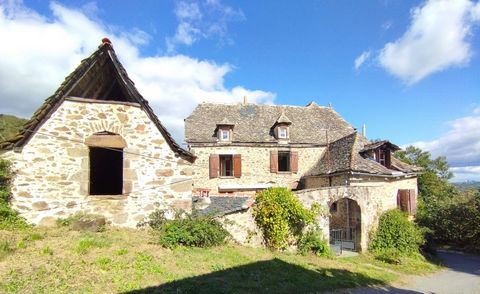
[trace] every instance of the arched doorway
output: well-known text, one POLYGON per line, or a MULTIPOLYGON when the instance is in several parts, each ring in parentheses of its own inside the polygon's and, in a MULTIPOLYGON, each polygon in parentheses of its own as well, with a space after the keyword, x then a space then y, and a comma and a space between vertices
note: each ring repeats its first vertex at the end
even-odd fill
POLYGON ((341 250, 361 251, 361 212, 360 207, 356 201, 348 198, 342 198, 330 204, 329 226, 330 236, 330 242, 335 251, 341 250))

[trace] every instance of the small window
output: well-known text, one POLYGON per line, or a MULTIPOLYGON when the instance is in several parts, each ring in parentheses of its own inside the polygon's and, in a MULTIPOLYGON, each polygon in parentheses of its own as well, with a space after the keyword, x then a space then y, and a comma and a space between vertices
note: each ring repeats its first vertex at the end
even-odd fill
POLYGON ((330 207, 330 213, 333 213, 337 212, 337 202, 333 203, 330 207))
POLYGON ((219 132, 219 140, 222 141, 231 141, 231 131, 228 129, 220 129, 219 132))
POLYGON ((278 171, 281 172, 286 172, 290 171, 290 152, 278 152, 278 171))
POLYGON ((233 176, 233 156, 231 155, 221 155, 219 156, 220 166, 220 176, 223 177, 229 177, 233 176))
POLYGON ((287 139, 288 137, 288 131, 286 127, 279 127, 279 138, 283 139, 287 139))

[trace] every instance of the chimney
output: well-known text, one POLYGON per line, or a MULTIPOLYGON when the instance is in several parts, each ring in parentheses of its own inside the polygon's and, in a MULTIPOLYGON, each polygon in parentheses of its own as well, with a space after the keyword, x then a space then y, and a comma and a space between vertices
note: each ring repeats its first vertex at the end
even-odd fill
POLYGON ((247 103, 247 96, 244 96, 243 99, 243 104, 246 105, 247 103))
POLYGON ((363 124, 362 129, 362 134, 365 138, 366 136, 366 124, 363 124))

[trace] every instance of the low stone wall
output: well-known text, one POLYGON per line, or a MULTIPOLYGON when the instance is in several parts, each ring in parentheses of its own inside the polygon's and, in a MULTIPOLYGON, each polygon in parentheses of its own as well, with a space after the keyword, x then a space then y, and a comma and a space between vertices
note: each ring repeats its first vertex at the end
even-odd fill
POLYGON ((258 227, 252 214, 252 208, 245 210, 225 215, 219 218, 223 223, 225 228, 231 235, 233 240, 238 243, 245 246, 256 247, 260 247, 264 246, 263 239, 263 235, 261 229, 258 227))
POLYGON ((53 115, 42 125, 20 152, 9 151, 1 156, 12 161, 15 175, 12 184, 12 207, 31 223, 51 226, 57 218, 64 218, 79 211, 103 215, 114 225, 129 227, 134 227, 156 209, 165 209, 171 207, 181 208, 187 210, 191 209, 192 180, 193 170, 189 162, 176 156, 158 129, 139 105, 115 103, 87 103, 67 100, 63 102, 53 115), (123 191, 121 195, 109 196, 89 196, 89 147, 83 142, 93 134, 104 131, 115 133, 121 136, 125 141, 127 146, 123 150, 123 191))

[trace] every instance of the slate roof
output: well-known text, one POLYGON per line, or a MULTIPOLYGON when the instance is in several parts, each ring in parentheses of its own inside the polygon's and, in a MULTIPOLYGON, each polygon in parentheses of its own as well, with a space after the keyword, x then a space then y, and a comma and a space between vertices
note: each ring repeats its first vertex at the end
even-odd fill
POLYGON ((23 128, 15 137, 7 141, 0 143, 0 150, 10 150, 17 147, 23 147, 44 122, 46 121, 62 102, 69 96, 81 97, 102 100, 112 100, 138 103, 165 138, 172 150, 181 157, 189 161, 193 161, 195 157, 189 152, 180 147, 175 141, 167 130, 162 124, 149 105, 147 100, 145 100, 135 87, 133 82, 128 76, 126 71, 118 59, 111 43, 107 38, 103 38, 102 43, 92 55, 82 61, 80 65, 68 76, 52 96, 48 97, 23 128))
POLYGON ((314 144, 325 145, 327 141, 326 130, 330 141, 339 139, 353 132, 354 128, 339 116, 333 109, 312 103, 305 107, 295 106, 262 105, 250 104, 225 104, 203 103, 198 105, 189 117, 185 119, 185 134, 187 143, 213 143, 218 140, 214 133, 217 125, 225 118, 230 122, 235 124, 232 142, 253 143, 272 143, 277 142, 274 136, 273 128, 277 120, 287 118, 291 123, 289 130, 289 144, 314 144))
POLYGON ((396 151, 401 149, 397 146, 398 145, 393 144, 387 140, 380 140, 382 141, 378 141, 364 145, 362 152, 369 151, 377 148, 381 146, 385 146, 391 149, 396 151))
MULTIPOLYGON (((350 171, 357 172, 366 173, 374 175, 389 175, 398 174, 398 171, 405 173, 412 173, 420 171, 421 169, 404 163, 397 159, 392 154, 391 161, 392 169, 387 168, 374 160, 363 155, 366 150, 371 150, 374 143, 373 144, 364 137, 356 132, 354 132, 344 137, 330 143, 320 162, 320 175, 325 175, 350 171)), ((375 148, 383 145, 386 141, 384 143, 377 146, 375 148)))
POLYGON ((251 200, 251 197, 246 197, 234 196, 236 197, 228 196, 213 196, 209 197, 211 202, 208 206, 203 209, 196 208, 196 203, 203 197, 197 196, 192 196, 192 206, 197 214, 203 216, 207 215, 216 217, 217 216, 222 216, 231 213, 248 209, 248 201, 251 200))

